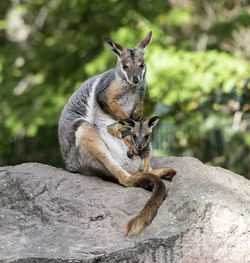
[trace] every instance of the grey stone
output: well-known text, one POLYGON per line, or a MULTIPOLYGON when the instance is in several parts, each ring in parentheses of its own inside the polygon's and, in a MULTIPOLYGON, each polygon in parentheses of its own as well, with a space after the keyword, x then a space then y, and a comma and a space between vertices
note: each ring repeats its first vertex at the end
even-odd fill
POLYGON ((153 167, 170 167, 177 170, 177 174, 171 182, 167 182, 168 196, 160 208, 152 223, 139 236, 131 238, 124 236, 123 227, 126 221, 138 213, 151 195, 148 191, 138 188, 125 188, 119 185, 94 177, 75 174, 43 164, 33 163, 28 163, 0 168, 0 263, 15 262, 73 263, 80 262, 155 262, 159 263, 168 262, 189 263, 203 262, 224 263, 250 262, 250 181, 240 176, 222 168, 207 166, 193 158, 167 157, 159 157, 152 160, 153 167))

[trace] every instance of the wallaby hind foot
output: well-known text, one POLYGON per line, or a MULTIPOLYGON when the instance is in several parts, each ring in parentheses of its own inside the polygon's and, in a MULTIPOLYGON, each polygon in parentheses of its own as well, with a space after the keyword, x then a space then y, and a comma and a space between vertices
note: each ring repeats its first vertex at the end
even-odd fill
POLYGON ((169 180, 170 182, 175 175, 176 175, 176 171, 174 169, 170 168, 161 168, 157 169, 151 169, 147 172, 152 173, 154 174, 162 179, 169 180))

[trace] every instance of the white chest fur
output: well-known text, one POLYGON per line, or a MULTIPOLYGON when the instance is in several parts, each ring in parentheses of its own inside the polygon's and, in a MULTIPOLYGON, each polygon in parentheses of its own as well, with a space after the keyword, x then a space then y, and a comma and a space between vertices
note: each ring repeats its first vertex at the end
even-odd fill
MULTIPOLYGON (((98 132, 102 138, 109 152, 113 158, 121 167, 127 171, 137 171, 141 168, 142 160, 139 156, 135 156, 131 159, 127 157, 127 148, 123 141, 118 139, 114 137, 108 133, 107 127, 112 124, 117 123, 112 117, 104 112, 100 107, 94 96, 91 96, 92 100, 89 104, 89 112, 91 112, 91 116, 87 120, 94 124, 98 132)), ((130 115, 134 108, 134 104, 137 98, 138 94, 131 94, 119 102, 123 109, 125 108, 125 112, 130 115)))

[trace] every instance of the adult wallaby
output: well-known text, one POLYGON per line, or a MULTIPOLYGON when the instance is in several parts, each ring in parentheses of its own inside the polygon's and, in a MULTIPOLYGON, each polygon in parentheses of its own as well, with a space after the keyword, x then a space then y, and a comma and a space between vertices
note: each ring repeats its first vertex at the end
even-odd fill
POLYGON ((62 156, 67 169, 74 172, 93 174, 100 176, 115 178, 121 185, 146 187, 153 183, 154 186, 152 195, 141 212, 134 218, 128 221, 125 231, 127 235, 137 235, 151 222, 158 208, 166 196, 166 188, 160 177, 165 175, 170 172, 171 168, 163 168, 158 176, 154 175, 154 169, 150 174, 138 172, 142 162, 140 157, 138 156, 132 160, 127 157, 127 148, 123 141, 116 138, 109 134, 107 128, 108 126, 128 118, 139 119, 142 114, 143 106, 143 102, 146 86, 145 80, 146 68, 144 60, 144 52, 151 39, 152 31, 147 36, 132 49, 127 49, 111 40, 107 38, 104 39, 107 45, 112 52, 116 54, 118 58, 116 67, 99 75, 93 77, 84 82, 72 95, 64 107, 60 116, 58 130, 59 140, 62 156))

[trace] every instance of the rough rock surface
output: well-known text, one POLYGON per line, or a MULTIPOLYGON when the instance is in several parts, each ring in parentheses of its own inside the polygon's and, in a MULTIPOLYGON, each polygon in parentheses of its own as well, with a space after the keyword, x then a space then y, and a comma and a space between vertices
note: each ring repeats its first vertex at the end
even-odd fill
POLYGON ((167 181, 168 196, 160 208, 151 225, 147 227, 143 233, 133 238, 124 237, 123 228, 125 221, 135 215, 143 206, 151 193, 139 188, 125 188, 110 182, 106 182, 98 178, 69 173, 64 170, 37 163, 30 163, 0 168, 0 262, 45 262, 70 262, 74 263, 87 262, 161 262, 193 263, 226 262, 224 263, 250 262, 250 182, 243 177, 221 168, 206 166, 194 158, 162 157, 152 159, 153 167, 171 167, 177 170, 177 174, 171 183, 167 181))

